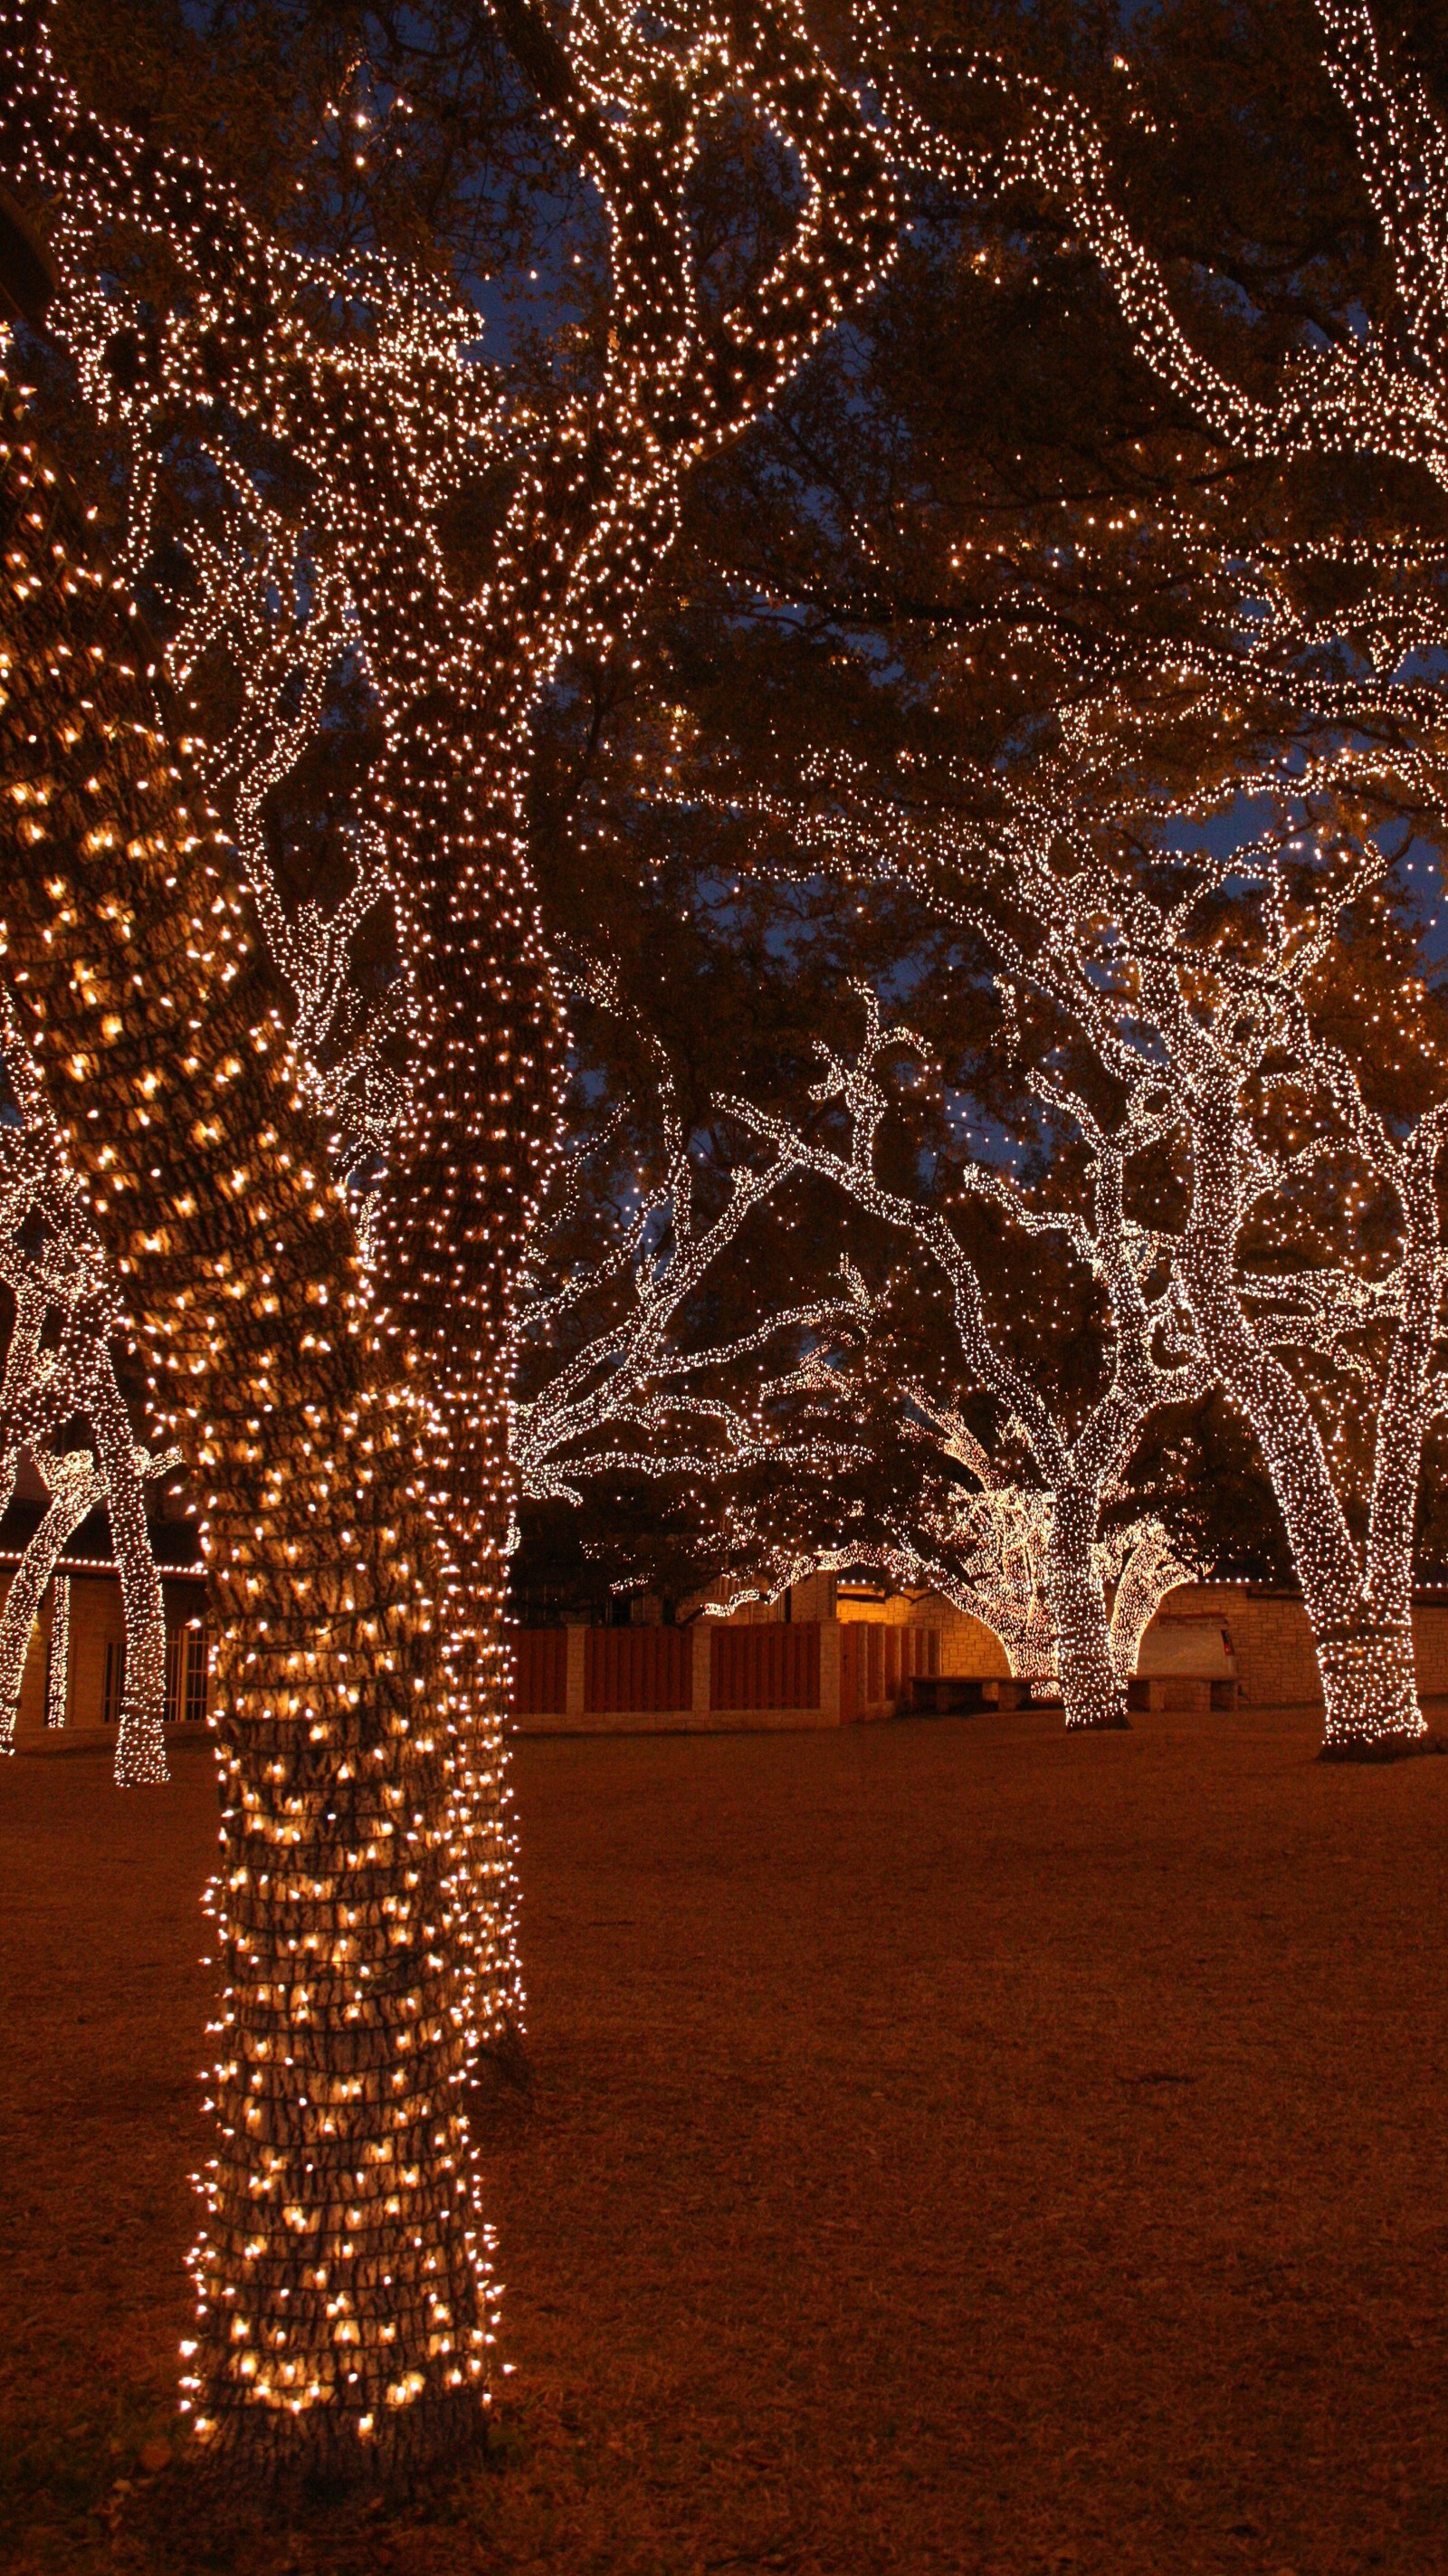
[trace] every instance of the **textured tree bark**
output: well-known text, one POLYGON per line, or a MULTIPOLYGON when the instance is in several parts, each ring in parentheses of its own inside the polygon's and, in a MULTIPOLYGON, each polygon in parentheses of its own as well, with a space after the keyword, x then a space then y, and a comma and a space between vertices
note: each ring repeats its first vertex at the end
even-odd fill
POLYGON ((8 402, 0 434, 8 618, 0 658, 0 948, 25 1032, 119 1271, 162 1421, 196 1477, 219 1626, 217 1735, 225 1803, 214 1906, 223 1980, 206 2219, 194 2257, 199 2317, 188 2403, 226 2474, 408 2478, 474 2440, 487 2398, 492 2289, 462 2099, 476 1991, 457 1955, 477 1902, 459 1865, 462 1821, 481 1798, 442 1648, 457 1607, 427 1516, 438 1473, 436 1428, 357 1268, 341 1193, 325 1180, 325 1141, 294 1094, 273 983, 224 864, 149 710, 125 613, 8 402))

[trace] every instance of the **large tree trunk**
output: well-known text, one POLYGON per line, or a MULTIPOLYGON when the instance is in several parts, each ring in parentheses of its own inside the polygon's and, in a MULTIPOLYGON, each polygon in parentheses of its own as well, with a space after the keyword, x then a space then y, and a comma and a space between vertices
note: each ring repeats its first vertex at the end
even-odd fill
POLYGON ((1324 1760, 1381 1761, 1428 1749, 1432 1740, 1417 1700, 1411 1608, 1384 1612, 1363 1601, 1349 1619, 1314 1624, 1314 1637, 1327 1714, 1321 1756, 1324 1760))
POLYGON ((1324 1758, 1377 1761, 1425 1749, 1431 1739, 1417 1702, 1411 1617, 1411 1546, 1400 1543, 1376 1599, 1370 1597, 1317 1425, 1298 1385, 1280 1361, 1260 1347, 1244 1313, 1234 1271, 1240 1227, 1239 1144, 1235 1097, 1226 1079, 1198 1106, 1193 1129, 1194 1189, 1186 1240, 1186 1281, 1192 1309, 1212 1365, 1251 1423, 1282 1514, 1316 1646, 1326 1709, 1324 1758))
POLYGON ((1056 1494, 1046 1558, 1046 1587, 1057 1636, 1058 1665, 1067 1729, 1121 1730, 1128 1727, 1125 1686, 1112 1657, 1102 1571, 1095 1552, 1097 1505, 1093 1492, 1065 1483, 1056 1494))
POLYGON ((360 1388, 355 1405, 314 1415, 315 1452, 302 1471, 305 1520, 282 1489, 289 1470, 270 1459, 260 1497, 262 1542, 233 1527, 220 1726, 226 1794, 216 1901, 228 1990, 216 2094, 222 2148, 207 2178, 208 2222, 195 2259, 202 2323, 191 2385, 199 2430, 222 2445, 237 2468, 353 2477, 373 2460, 388 2477, 426 2467, 472 2438, 488 2376, 488 2260, 460 2094, 469 2052, 456 1940, 467 1910, 455 1882, 454 1818, 468 1772, 449 1718, 450 1678, 440 1652, 441 1571, 416 1503, 426 1424, 400 1388, 360 1388), (263 1631, 237 1598, 255 1583, 269 1614, 263 1631))
POLYGON ((374 787, 376 817, 392 848, 407 847, 394 881, 402 937, 425 967, 426 1038, 373 1231, 375 1289, 390 1332, 424 1360, 432 1458, 426 1486, 446 1616, 444 1712, 459 1759, 451 1812, 463 2015, 479 2044, 514 2045, 522 2014, 515 1869, 505 1737, 510 1667, 504 1620, 514 1481, 507 1437, 515 1355, 510 1321, 522 1240, 538 1175, 554 1142, 562 1061, 559 990, 541 941, 521 825, 531 685, 499 710, 478 715, 434 697, 400 736, 374 787))
POLYGON ((342 1194, 324 1179, 325 1139, 296 1100, 274 986, 216 846, 178 804, 178 774, 134 674, 133 631, 7 407, 0 457, 12 604, 1 660, 0 940, 21 1019, 120 1275, 163 1422, 196 1479, 219 1624, 217 1733, 224 1794, 221 1864, 212 1894, 223 1978, 207 2220, 194 2258, 200 2316, 190 2395, 199 2431, 243 2485, 262 2475, 411 2476, 472 2442, 487 2398, 491 2268, 462 2105, 477 2001, 458 1955, 488 1910, 460 1864, 487 1800, 454 1677, 471 1687, 478 1651, 427 1517, 450 1478, 428 1402, 358 1272, 342 1194))

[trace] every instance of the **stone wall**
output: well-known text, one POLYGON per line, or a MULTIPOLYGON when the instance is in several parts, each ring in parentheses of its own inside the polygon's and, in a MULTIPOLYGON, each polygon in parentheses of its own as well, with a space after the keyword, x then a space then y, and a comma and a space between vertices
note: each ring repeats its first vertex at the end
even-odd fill
MULTIPOLYGON (((1166 1596, 1157 1615, 1163 1619, 1207 1619, 1226 1628, 1236 1657, 1243 1702, 1249 1706, 1320 1705, 1322 1697, 1310 1627, 1300 1596, 1246 1585, 1182 1585, 1166 1596)), ((943 1673, 985 1677, 1007 1674, 1009 1664, 1000 1641, 980 1622, 961 1613, 938 1594, 896 1597, 877 1604, 840 1603, 840 1618, 935 1626, 941 1633, 939 1670, 943 1673)), ((1421 1694, 1448 1696, 1448 1603, 1415 1604, 1413 1617, 1418 1686, 1421 1694)))
MULTIPOLYGON (((1243 1699, 1247 1706, 1321 1704, 1322 1694, 1309 1623, 1301 1598, 1288 1593, 1225 1585, 1182 1585, 1167 1596, 1158 1615, 1174 1618, 1210 1617, 1225 1626, 1236 1654, 1243 1699)), ((1415 1605, 1413 1618, 1418 1690, 1425 1695, 1448 1695, 1448 1605, 1415 1605)))
MULTIPOLYGON (((1009 1660, 1001 1640, 981 1622, 943 1603, 940 1617, 928 1622, 939 1627, 941 1635, 939 1669, 942 1674, 978 1677, 997 1677, 1009 1674, 1009 1660)), ((927 1624, 923 1610, 919 1614, 920 1624, 927 1624)))
POLYGON ((1010 1665, 1000 1640, 982 1622, 959 1611, 941 1595, 933 1592, 920 1595, 893 1595, 881 1601, 839 1600, 837 1614, 840 1624, 860 1622, 888 1626, 931 1627, 940 1633, 938 1671, 943 1674, 982 1677, 1006 1676, 1010 1665))

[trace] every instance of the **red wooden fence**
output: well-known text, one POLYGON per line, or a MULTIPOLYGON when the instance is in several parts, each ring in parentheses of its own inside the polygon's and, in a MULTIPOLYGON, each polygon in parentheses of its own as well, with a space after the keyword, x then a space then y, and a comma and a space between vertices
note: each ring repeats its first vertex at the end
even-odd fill
POLYGON ((904 1699, 911 1674, 936 1674, 939 1668, 939 1632, 932 1628, 888 1625, 884 1623, 850 1621, 841 1625, 841 1721, 846 1724, 860 1717, 866 1708, 904 1699))
POLYGON ((818 1624, 801 1622, 715 1627, 711 1631, 710 1707, 715 1711, 818 1709, 820 1705, 820 1638, 818 1624))
MULTIPOLYGON (((821 1710, 821 1632, 817 1623, 781 1622, 726 1626, 710 1622, 707 1631, 710 1712, 821 1710)), ((583 1632, 583 1714, 656 1716, 689 1712, 693 1703, 694 1627, 591 1628, 583 1632)), ((840 1718, 845 1724, 906 1697, 910 1675, 939 1670, 939 1633, 934 1629, 848 1621, 840 1626, 840 1718)), ((555 1629, 514 1631, 515 1669, 513 1712, 518 1720, 566 1716, 569 1631, 555 1629)))
POLYGON ((515 1673, 512 1707, 515 1718, 566 1715, 567 1631, 562 1629, 524 1630, 514 1631, 515 1673))
POLYGON ((689 1628, 658 1627, 588 1629, 585 1636, 584 1709, 588 1714, 631 1713, 649 1714, 686 1711, 692 1706, 692 1634, 689 1628))

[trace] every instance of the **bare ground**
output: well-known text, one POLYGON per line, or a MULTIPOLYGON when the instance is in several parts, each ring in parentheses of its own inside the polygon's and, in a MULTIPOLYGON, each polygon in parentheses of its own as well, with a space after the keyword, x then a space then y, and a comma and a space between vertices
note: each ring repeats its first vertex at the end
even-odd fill
POLYGON ((208 1986, 198 1897, 211 1860, 216 1792, 199 1751, 169 1794, 116 1794, 98 1757, 18 1760, 0 1781, 5 2053, 0 2058, 0 2555, 24 2570, 234 2571, 246 2576, 687 2576, 759 2569, 817 2576, 948 2570, 1309 2575, 1448 2569, 1448 2098, 1442 1991, 1448 1904, 1448 1760, 1357 1771, 1316 1767, 1311 1712, 1143 1720, 1129 1737, 1069 1741, 1049 1716, 989 1717, 805 1736, 529 1742, 519 1747, 534 2093, 501 2094, 485 2125, 490 2194, 503 2239, 507 2352, 516 2365, 489 2463, 431 2507, 221 2533, 197 2524, 183 2467, 143 2473, 141 2451, 169 2434, 192 2165, 208 2151, 196 2107, 208 1986))

